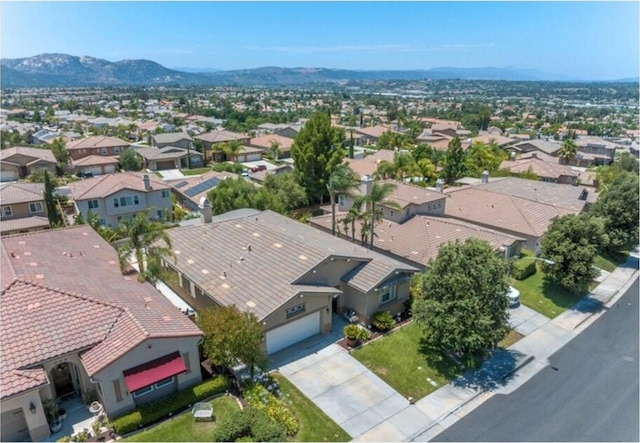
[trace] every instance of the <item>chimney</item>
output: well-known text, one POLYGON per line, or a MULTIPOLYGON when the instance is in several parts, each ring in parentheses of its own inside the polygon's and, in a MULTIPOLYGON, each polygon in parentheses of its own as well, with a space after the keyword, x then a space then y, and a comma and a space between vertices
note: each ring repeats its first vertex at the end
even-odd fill
POLYGON ((150 180, 148 175, 144 173, 143 178, 144 186, 146 191, 150 191, 151 189, 150 180))
POLYGON ((201 222, 204 224, 211 223, 212 221, 212 208, 210 203, 205 196, 201 197, 199 205, 201 222))
POLYGON ((367 175, 363 175, 361 179, 361 184, 360 189, 363 196, 366 195, 370 195, 372 188, 373 184, 373 180, 371 176, 367 175))
POLYGON ((516 159, 516 152, 514 151, 513 150, 510 154, 510 159, 511 161, 515 161, 516 159))
POLYGON ((436 191, 439 193, 443 193, 444 184, 444 180, 440 178, 436 181, 435 185, 436 191))
POLYGON ((482 177, 481 182, 484 183, 488 183, 489 181, 489 172, 488 170, 484 170, 482 173, 482 177))

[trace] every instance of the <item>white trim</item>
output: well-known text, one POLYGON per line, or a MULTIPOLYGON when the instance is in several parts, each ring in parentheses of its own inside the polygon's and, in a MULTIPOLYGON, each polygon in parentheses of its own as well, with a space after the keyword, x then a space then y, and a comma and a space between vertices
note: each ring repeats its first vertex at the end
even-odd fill
POLYGON ((172 376, 168 378, 160 381, 154 384, 155 389, 160 389, 170 385, 174 382, 174 376, 172 376))
POLYGON ((43 207, 41 202, 33 202, 29 203, 29 209, 30 213, 36 213, 43 212, 43 207), (36 207, 36 209, 39 205, 39 209, 34 210, 32 209, 32 205, 36 207))
POLYGON ((154 385, 150 385, 150 386, 145 387, 133 392, 132 394, 134 398, 138 398, 147 394, 151 393, 154 389, 154 385))

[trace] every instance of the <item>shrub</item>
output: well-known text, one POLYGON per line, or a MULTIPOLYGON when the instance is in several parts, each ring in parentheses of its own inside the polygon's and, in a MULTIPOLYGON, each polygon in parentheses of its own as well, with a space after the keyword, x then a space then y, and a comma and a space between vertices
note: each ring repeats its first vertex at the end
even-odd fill
POLYGON ((139 428, 158 421, 171 413, 179 411, 198 401, 202 400, 229 389, 230 385, 229 379, 223 376, 218 376, 190 388, 184 389, 157 401, 151 404, 142 406, 113 420, 112 424, 115 431, 121 435, 134 431, 139 428))
MULTIPOLYGON (((262 384, 254 383, 246 387, 244 397, 248 404, 258 410, 265 412, 269 418, 279 425, 280 430, 289 436, 295 435, 299 429, 299 424, 293 412, 288 408, 284 402, 275 395, 267 390, 262 384)), ((277 392, 277 385, 274 381, 270 386, 275 386, 277 392)))
POLYGON ((532 275, 536 273, 536 261, 529 259, 520 259, 513 262, 511 274, 516 280, 523 280, 532 275))
POLYGON ((236 411, 230 415, 224 420, 217 425, 212 435, 212 441, 231 441, 246 440, 249 436, 251 441, 258 441, 262 442, 273 441, 284 441, 286 436, 281 428, 273 421, 269 417, 265 412, 249 405, 243 410, 236 411))
POLYGON ((217 172, 229 172, 239 174, 244 170, 244 166, 240 164, 226 163, 215 163, 212 167, 213 170, 217 172))
POLYGON ((387 311, 380 311, 375 313, 373 317, 373 325, 381 331, 386 331, 391 329, 395 325, 395 321, 392 315, 387 311))
POLYGON ((273 442, 284 441, 286 437, 284 432, 280 426, 264 411, 249 407, 245 410, 247 415, 248 415, 251 429, 251 435, 254 441, 263 442, 273 442))
POLYGON ((349 324, 344 327, 343 332, 345 337, 349 339, 354 340, 358 339, 360 327, 359 327, 355 324, 349 324))
POLYGON ((227 442, 232 442, 250 434, 250 425, 249 418, 244 410, 238 410, 227 416, 224 420, 217 424, 212 436, 212 441, 227 442))

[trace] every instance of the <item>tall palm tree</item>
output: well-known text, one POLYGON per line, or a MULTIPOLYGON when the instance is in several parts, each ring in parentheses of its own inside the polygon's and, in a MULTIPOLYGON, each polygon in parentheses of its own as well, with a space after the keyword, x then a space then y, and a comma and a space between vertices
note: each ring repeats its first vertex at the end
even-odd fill
POLYGON ((576 144, 573 140, 569 138, 563 142, 559 151, 559 157, 563 159, 566 164, 577 156, 578 148, 576 144))
POLYGON ((398 168, 396 164, 386 160, 382 160, 377 164, 377 168, 374 173, 374 177, 382 179, 395 178, 398 173, 398 168))
POLYGON ((232 140, 224 143, 221 148, 225 155, 228 161, 231 158, 236 158, 237 154, 242 150, 242 144, 236 140, 232 140))
POLYGON ((362 220, 363 214, 361 211, 363 205, 366 199, 365 196, 358 195, 353 197, 352 205, 345 216, 344 221, 351 224, 352 240, 355 244, 355 224, 357 220, 362 220))
POLYGON ((392 183, 386 183, 374 182, 370 194, 366 196, 366 201, 369 207, 370 215, 370 221, 369 225, 370 232, 370 236, 369 240, 371 249, 373 246, 373 241, 375 233, 374 229, 376 222, 380 220, 381 216, 380 210, 379 212, 375 206, 383 203, 387 206, 399 208, 398 204, 392 201, 388 201, 387 198, 395 189, 396 185, 392 183))
POLYGON ((270 140, 270 145, 267 151, 275 160, 277 162, 281 153, 280 148, 281 144, 278 141, 274 140, 270 140))
POLYGON ((347 164, 341 164, 335 168, 329 177, 327 185, 327 189, 329 192, 332 215, 332 235, 335 235, 336 225, 336 199, 338 195, 351 196, 351 190, 355 188, 358 185, 359 181, 354 172, 349 167, 347 164))
POLYGON ((145 269, 145 261, 151 269, 152 262, 157 264, 161 256, 172 256, 171 245, 171 241, 164 229, 164 225, 160 222, 148 220, 148 210, 139 212, 131 221, 123 221, 121 224, 122 231, 127 239, 126 243, 118 248, 118 256, 121 268, 123 271, 130 256, 134 253, 139 267, 139 279, 144 280, 148 280, 154 282, 158 277, 156 270, 149 269, 145 269))

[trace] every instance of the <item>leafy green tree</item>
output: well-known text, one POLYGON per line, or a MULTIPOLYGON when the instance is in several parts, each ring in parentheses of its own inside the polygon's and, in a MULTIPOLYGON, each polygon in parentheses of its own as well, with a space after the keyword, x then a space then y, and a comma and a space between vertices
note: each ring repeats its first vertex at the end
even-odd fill
POLYGON ((578 148, 574 140, 568 137, 562 144, 558 153, 559 157, 566 163, 572 160, 577 156, 578 148))
POLYGON ((460 139, 456 137, 450 141, 448 147, 444 160, 444 165, 442 173, 447 184, 451 184, 456 180, 464 176, 466 172, 466 155, 462 148, 460 139))
POLYGON ((408 149, 413 147, 412 141, 409 137, 404 134, 388 130, 382 133, 378 139, 376 145, 378 149, 385 149, 390 150, 395 148, 402 149, 408 149))
POLYGON ((587 290, 590 281, 599 274, 592 264, 601 247, 606 246, 608 240, 604 227, 604 223, 602 219, 585 214, 575 215, 571 214, 555 219, 550 226, 542 241, 541 248, 541 255, 554 263, 552 264, 543 264, 543 269, 546 275, 554 281, 574 294, 580 294, 587 290))
POLYGON ((422 276, 422 292, 416 294, 412 308, 413 317, 424 330, 426 346, 437 353, 452 353, 468 364, 475 363, 477 358, 485 356, 508 332, 508 283, 506 264, 488 242, 469 237, 464 243, 457 241, 446 244, 441 247, 437 258, 429 262, 428 267, 422 276))
POLYGON ((480 142, 474 142, 465 153, 466 159, 466 173, 472 176, 480 177, 485 170, 489 171, 492 174, 498 170, 502 161, 506 159, 507 155, 504 151, 500 150, 495 143, 487 144, 480 142))
POLYGON ((327 188, 329 193, 332 215, 332 235, 335 235, 336 225, 336 200, 338 195, 351 196, 351 191, 358 186, 359 182, 358 178, 352 170, 345 164, 340 164, 332 171, 327 184, 327 188))
POLYGON ((122 169, 126 171, 139 171, 142 167, 141 162, 134 148, 130 147, 123 152, 122 153, 119 158, 119 162, 122 169))
POLYGON ((126 243, 118 248, 118 255, 121 269, 124 269, 129 258, 134 254, 138 264, 139 270, 139 279, 154 282, 161 276, 158 273, 158 265, 161 257, 167 257, 173 255, 170 238, 167 234, 163 223, 149 220, 148 215, 148 210, 138 212, 132 220, 123 220, 120 225, 120 229, 127 241, 126 243), (145 268, 145 263, 150 265, 148 269, 145 268))
POLYGON ((255 314, 240 311, 236 306, 218 306, 207 309, 199 313, 197 322, 204 335, 202 344, 205 355, 213 364, 230 368, 241 362, 248 366, 252 377, 256 368, 264 368, 267 361, 261 347, 263 336, 262 326, 255 314))
POLYGON ((639 199, 639 179, 636 173, 623 171, 617 175, 606 191, 602 193, 594 204, 590 212, 594 216, 604 218, 604 228, 609 236, 608 249, 613 252, 621 252, 626 251, 638 244, 640 224, 639 199))
MULTIPOLYGON (((367 204, 370 218, 369 221, 370 236, 369 240, 370 242, 369 246, 373 248, 375 232, 374 231, 376 223, 381 219, 381 213, 376 206, 383 204, 390 207, 399 208, 398 204, 392 201, 387 200, 387 197, 392 194, 396 187, 396 185, 392 183, 383 183, 374 181, 372 185, 370 193, 365 197, 365 201, 367 204)), ((365 231, 364 226, 361 230, 365 231)))
POLYGON ((69 160, 69 154, 64 139, 61 137, 57 137, 59 138, 54 139, 51 146, 51 150, 58 164, 58 166, 62 168, 66 166, 69 160))
POLYGON ((320 111, 310 118, 297 135, 291 149, 291 154, 294 161, 295 169, 298 181, 306 190, 310 202, 323 202, 328 193, 326 186, 332 171, 341 163, 344 156, 342 145, 344 138, 344 131, 339 128, 332 127, 330 117, 328 113, 320 111))
POLYGON ((632 172, 639 175, 639 163, 637 159, 632 156, 629 152, 623 152, 614 163, 615 168, 620 171, 632 172))
POLYGON ((58 211, 58 208, 54 196, 54 192, 55 188, 50 179, 49 173, 45 168, 44 173, 44 198, 47 211, 48 220, 51 227, 57 227, 62 225, 62 220, 58 211))
POLYGON ((262 187, 256 189, 256 191, 252 196, 251 207, 261 210, 267 209, 284 214, 292 210, 306 206, 308 201, 305 190, 297 181, 293 173, 281 173, 279 174, 268 174, 265 179, 262 187))
POLYGON ((236 209, 253 207, 253 195, 255 192, 255 186, 242 178, 235 179, 227 179, 220 182, 208 193, 207 197, 212 206, 212 215, 218 215, 236 209))

